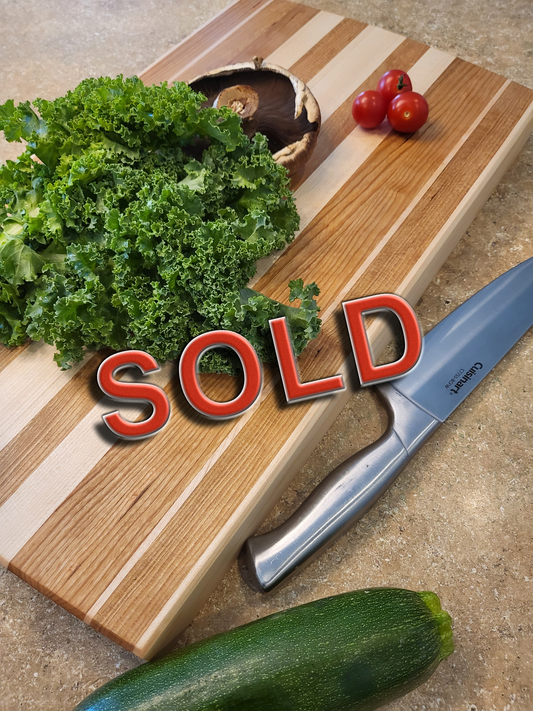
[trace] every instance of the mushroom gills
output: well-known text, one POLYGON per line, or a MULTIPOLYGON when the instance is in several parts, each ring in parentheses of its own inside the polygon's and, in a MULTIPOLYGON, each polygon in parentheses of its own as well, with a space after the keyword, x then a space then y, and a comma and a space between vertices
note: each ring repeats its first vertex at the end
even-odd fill
POLYGON ((307 133, 317 131, 319 124, 309 122, 305 104, 299 115, 295 117, 295 91, 291 82, 285 75, 251 70, 234 74, 216 75, 208 75, 192 82, 190 87, 206 96, 207 101, 203 102, 203 106, 218 106, 227 105, 237 111, 243 120, 243 129, 250 138, 258 131, 266 136, 270 151, 274 154, 286 147, 299 141, 307 133), (254 95, 258 97, 256 105, 254 95))

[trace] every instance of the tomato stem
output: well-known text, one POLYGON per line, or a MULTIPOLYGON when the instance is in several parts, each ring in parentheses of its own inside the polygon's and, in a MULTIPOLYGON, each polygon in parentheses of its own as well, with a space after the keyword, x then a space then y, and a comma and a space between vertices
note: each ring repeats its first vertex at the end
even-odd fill
POLYGON ((398 80, 397 89, 399 91, 401 91, 406 85, 404 82, 404 74, 401 74, 398 80))

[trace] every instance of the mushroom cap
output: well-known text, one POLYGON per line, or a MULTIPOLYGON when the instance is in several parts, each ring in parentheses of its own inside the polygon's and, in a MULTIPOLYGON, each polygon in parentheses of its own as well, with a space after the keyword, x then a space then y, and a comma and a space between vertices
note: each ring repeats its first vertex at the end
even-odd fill
POLYGON ((259 97, 258 103, 241 112, 244 132, 250 137, 257 132, 263 133, 266 137, 274 159, 288 170, 290 177, 294 177, 310 158, 316 144, 321 122, 320 110, 317 101, 305 83, 285 69, 256 57, 253 61, 222 67, 197 77, 188 83, 192 89, 205 95, 207 100, 204 105, 232 105, 234 97, 246 96, 251 104, 255 104, 254 93, 259 97))

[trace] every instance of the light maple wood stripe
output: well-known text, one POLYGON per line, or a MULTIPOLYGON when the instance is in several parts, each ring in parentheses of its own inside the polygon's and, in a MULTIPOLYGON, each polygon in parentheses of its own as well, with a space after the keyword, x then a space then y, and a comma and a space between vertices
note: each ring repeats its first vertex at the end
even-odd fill
MULTIPOLYGON (((335 148, 312 173, 307 175, 305 181, 293 192, 300 218, 300 229, 295 242, 316 216, 334 197, 343 186, 363 165, 391 132, 390 126, 386 120, 381 126, 371 131, 365 131, 352 123, 352 130, 343 141, 337 144, 335 148)), ((452 55, 433 49, 428 49, 409 71, 415 77, 421 93, 425 92, 444 72, 454 59, 452 55)), ((287 247, 258 261, 256 273, 249 283, 254 288, 268 271, 291 247, 287 247)), ((383 56, 377 61, 378 66, 383 66, 383 56)), ((333 97, 330 102, 335 106, 333 97)))
POLYGON ((2 395, 2 408, 0 412, 0 449, 6 446, 9 441, 28 424, 31 420, 76 374, 86 360, 63 372, 53 359, 55 348, 40 341, 32 343, 26 348, 0 372, 0 391, 2 395))
MULTIPOLYGON (((178 613, 180 602, 188 589, 195 589, 206 568, 211 568, 220 554, 220 548, 226 543, 230 545, 236 527, 244 512, 249 509, 252 503, 265 494, 265 488, 282 466, 292 451, 296 451, 300 444, 301 432, 311 431, 327 410, 329 404, 327 400, 319 399, 306 406, 307 412, 299 419, 299 427, 293 429, 283 444, 276 452, 261 476, 251 487, 239 506, 234 510, 225 523, 180 582, 173 595, 169 597, 160 610, 152 619, 137 641, 132 651, 139 656, 144 657, 148 649, 152 646, 162 627, 178 613)), ((339 370, 345 375, 348 369, 344 367, 339 370)), ((252 534, 254 530, 249 530, 248 535, 252 534)))
MULTIPOLYGON (((221 445, 219 445, 216 455, 212 456, 209 461, 194 478, 187 489, 186 494, 182 494, 176 501, 172 507, 144 541, 123 568, 117 574, 116 578, 100 596, 88 613, 87 620, 92 619, 99 609, 111 595, 121 582, 131 570, 137 561, 146 551, 171 519, 188 499, 210 469, 216 462, 221 453, 231 446, 237 434, 244 426, 249 418, 245 417, 235 427, 221 445)), ((265 382, 264 396, 268 395, 273 383, 265 382)), ((433 66, 430 62, 431 71, 433 71, 433 66)))
POLYGON ((191 62, 181 67, 169 80, 189 81, 210 70, 240 61, 252 61, 254 56, 266 56, 276 49, 320 11, 304 5, 295 4, 287 0, 271 0, 245 22, 226 35, 191 62))
MULTIPOLYGON (((526 141, 522 116, 528 111, 533 98, 533 92, 511 83, 496 98, 489 111, 470 134, 439 175, 432 183, 399 227, 394 236, 360 275, 360 279, 347 290, 343 290, 343 298, 354 298, 365 294, 392 291, 416 300, 420 294, 400 292, 402 280, 411 269, 412 263, 422 258, 433 239, 443 229, 448 232, 467 217, 472 219, 464 205, 463 199, 489 161, 494 171, 493 180, 498 180, 506 166, 492 160, 495 154, 505 155, 511 148, 510 144, 501 149, 506 136, 512 132, 526 141), (449 228, 444 227, 450 219, 449 228)), ((318 337, 317 348, 322 344, 320 355, 325 367, 336 367, 335 353, 328 348, 328 326, 326 321, 325 332, 318 337)), ((428 282, 447 255, 440 252, 440 263, 433 264, 420 278, 421 283, 428 282)), ((313 372, 312 359, 304 353, 299 360, 302 372, 313 372)), ((492 83, 498 80, 503 84, 504 80, 491 74, 492 83)), ((338 337, 345 340, 347 334, 344 328, 338 337)), ((450 238, 448 243, 450 252, 455 242, 450 238)), ((462 233, 455 233, 457 240, 462 233)), ((519 149, 513 145, 513 150, 519 149)))
POLYGON ((321 110, 322 121, 326 122, 338 105, 343 103, 347 97, 351 95, 354 89, 372 73, 378 65, 398 47, 405 38, 399 35, 377 27, 368 26, 361 32, 326 65, 309 83, 309 87, 317 100, 321 110))
MULTIPOLYGON (((111 436, 103 437, 99 429, 102 425, 101 418, 104 413, 117 409, 116 403, 104 397, 63 440, 55 450, 33 471, 0 508, 0 528, 3 532, 0 554, 0 562, 7 567, 11 560, 26 543, 30 540, 46 521, 77 486, 117 439, 111 436)), ((175 364, 168 364, 150 377, 151 382, 163 386, 169 379, 175 364)), ((139 415, 139 407, 122 405, 120 409, 125 419, 133 419, 139 415)))
MULTIPOLYGON (((251 61, 255 56, 268 57, 283 44, 287 45, 295 34, 312 22, 319 10, 308 6, 293 4, 293 9, 284 16, 282 20, 273 24, 270 31, 259 38, 254 37, 243 46, 234 48, 233 55, 229 55, 229 63, 232 64, 241 61, 251 61)), ((299 47, 295 44, 295 50, 299 52, 299 47)), ((217 59, 216 66, 221 66, 217 59)))
POLYGON ((56 396, 44 405, 38 413, 0 452, 0 506, 8 499, 31 473, 47 458, 63 439, 94 406, 95 401, 89 395, 94 392, 97 400, 101 393, 97 393, 96 372, 98 366, 105 356, 104 351, 95 355, 64 385, 56 396))
MULTIPOLYGON (((28 561, 25 561, 25 564, 19 563, 17 565, 21 571, 24 569, 26 570, 28 575, 32 574, 36 580, 37 576, 37 571, 32 568, 28 565, 28 561)), ((43 566, 45 558, 44 551, 41 552, 38 556, 34 556, 38 559, 40 566, 43 566)), ((39 574, 41 581, 44 579, 43 567, 39 568, 39 574)), ((76 577, 72 577, 72 579, 69 579, 69 585, 74 585, 76 581, 76 577)), ((227 442, 225 446, 227 447, 230 442, 231 442, 234 436, 230 435, 227 442)), ((43 541, 45 537, 45 534, 48 529, 43 529, 43 541)), ((265 384, 265 392, 268 392, 267 388, 267 384, 265 384)), ((56 579, 56 590, 58 586, 58 581, 56 579)), ((112 477, 112 471, 108 474, 112 477)), ((54 538, 58 535, 54 533, 54 538)), ((71 491, 70 488, 65 491, 71 491)), ((211 461, 214 461, 213 457, 211 461)), ((97 586, 94 588, 97 589, 97 586)), ((126 464, 127 467, 127 461, 126 464)))
MULTIPOLYGON (((392 130, 388 122, 384 121, 383 125, 372 131, 366 131, 356 126, 349 135, 322 164, 319 171, 314 172, 294 194, 301 220, 301 231, 309 224, 315 215, 315 208, 311 206, 318 195, 322 206, 326 205, 338 191, 347 177, 354 173, 392 130), (350 163, 354 161, 350 171, 350 163)), ((441 76, 455 58, 450 54, 431 48, 410 68, 409 72, 421 93, 425 93, 437 78, 441 76)), ((374 55, 374 60, 369 68, 371 74, 377 65, 382 65, 384 57, 374 55)), ((358 87, 365 78, 359 76, 352 86, 358 87)), ((310 87, 315 90, 315 79, 310 87)), ((334 102, 330 99, 330 105, 335 106, 334 102)), ((347 94, 352 95, 352 89, 347 94)), ((363 49, 367 51, 366 45, 363 49)))
MULTIPOLYGON (((472 208, 466 209, 460 205, 464 195, 500 148, 508 133, 515 130, 515 125, 520 121, 517 131, 523 143, 527 135, 521 118, 533 100, 533 92, 512 83, 503 92, 486 115, 452 158, 403 222, 392 239, 387 243, 348 292, 344 292, 344 298, 354 298, 371 293, 391 292, 398 293, 404 276, 411 270, 412 264, 420 259, 433 238, 451 217, 453 230, 459 225, 459 233, 454 233, 457 240, 461 234, 462 219, 473 219, 472 208)), ((338 362, 335 349, 330 347, 331 339, 346 342, 346 330, 342 327, 337 334, 331 332, 326 321, 326 325, 309 352, 304 352, 300 358, 300 369, 308 378, 317 376, 314 360, 316 353, 320 351, 320 361, 325 371, 334 369, 338 362)), ((435 263, 423 274, 419 275, 420 283, 427 284, 447 256, 442 247, 439 263, 435 263)), ((495 173, 491 179, 498 181, 506 165, 492 164, 495 173)), ((488 74, 492 83, 504 83, 504 79, 488 74)), ((449 234, 449 252, 455 244, 449 234)), ((513 150, 519 150, 519 145, 513 145, 513 150)), ((413 298, 418 298, 419 294, 413 292, 413 298)), ((503 154, 512 147, 508 144, 503 154)))
MULTIPOLYGON (((450 249, 460 238, 500 181, 504 173, 512 164, 525 144, 524 136, 533 130, 533 99, 529 106, 494 156, 486 166, 461 202, 459 206, 439 231, 428 247, 399 286, 399 293, 412 294, 412 299, 417 301, 430 283, 431 279, 420 282, 415 279, 416 270, 429 274, 434 273, 442 262, 442 253, 449 253, 450 249), (457 236, 454 242, 450 242, 450 237, 453 233, 457 236)), ((509 107, 506 102, 504 111, 509 107)))
POLYGON ((352 277, 335 297, 335 306, 333 302, 321 315, 322 321, 327 321, 336 309, 339 303, 345 301, 356 284, 370 266, 378 257, 385 246, 397 232, 413 211, 433 184, 449 164, 502 95, 511 82, 507 79, 477 118, 459 140, 452 150, 439 165, 406 208, 364 261, 358 268, 352 277))
MULTIPOLYGON (((153 645, 166 621, 171 620, 178 612, 179 601, 186 597, 188 589, 191 592, 197 588, 205 570, 212 567, 220 555, 220 548, 226 543, 230 546, 235 531, 246 512, 250 510, 253 504, 265 496, 265 491, 275 474, 283 465, 288 453, 298 448, 302 431, 311 432, 326 415, 330 405, 327 400, 319 400, 310 404, 302 419, 300 427, 289 436, 282 449, 276 452, 270 463, 261 476, 254 484, 245 497, 220 530, 216 539, 212 540, 180 583, 174 594, 164 605, 159 613, 151 622, 132 650, 138 656, 152 656, 146 653, 153 645)), ((367 329, 370 343, 376 343, 383 327, 375 320, 367 329)), ((347 379, 354 368, 353 359, 349 358, 342 363, 338 370, 347 379)), ((344 398, 350 398, 351 394, 344 398)))
MULTIPOLYGON (((138 542, 148 535, 155 524, 186 487, 206 457, 210 457, 218 442, 225 438, 233 425, 232 421, 213 422, 191 412, 176 377, 165 386, 172 413, 169 424, 155 437, 139 442, 119 441, 109 449, 53 515, 46 520, 27 546, 10 562, 10 569, 31 584, 47 591, 52 591, 57 602, 68 601, 70 609, 83 616, 103 589, 111 583, 116 572, 136 549, 138 542), (102 556, 101 552, 113 549, 113 556, 102 556), (54 540, 54 549, 50 551, 49 540, 54 540), (183 442, 188 443, 184 449, 179 448, 183 442)), ((233 381, 229 376, 222 376, 229 386, 221 399, 230 399, 233 381)))
MULTIPOLYGON (((230 431, 219 461, 210 463, 203 478, 199 477, 189 499, 182 498, 182 504, 176 508, 176 514, 153 539, 158 545, 147 545, 143 556, 127 570, 119 585, 113 588, 93 621, 93 625, 144 656, 149 647, 153 649, 162 627, 177 614, 183 615, 183 609, 189 610, 206 591, 204 579, 209 571, 211 588, 214 574, 228 564, 235 551, 236 539, 242 540, 242 530, 237 536, 236 527, 245 526, 250 506, 265 506, 251 497, 250 487, 260 496, 256 488, 262 460, 269 455, 260 449, 268 445, 264 424, 279 429, 280 442, 290 437, 296 423, 284 419, 289 413, 279 408, 279 394, 275 388, 260 409, 262 425, 258 427, 259 412, 244 422, 238 437, 230 431), (250 451, 257 454, 258 468, 256 472, 241 472, 239 462, 243 461, 245 440, 252 442, 250 451), (181 598, 175 595, 175 585, 182 585, 181 598), (175 555, 180 559, 180 569, 176 570, 175 555), (265 437, 258 437, 258 432, 264 433, 265 437), (205 565, 198 564, 199 557, 205 565)), ((455 231, 465 218, 459 214, 453 215, 464 185, 475 178, 484 167, 474 160, 465 163, 469 156, 475 157, 475 147, 490 154, 504 140, 505 132, 515 131, 516 145, 507 144, 505 150, 513 151, 523 138, 525 124, 513 130, 518 104, 512 92, 505 90, 501 101, 509 100, 511 116, 508 123, 492 111, 461 148, 459 152, 444 168, 442 176, 431 185, 414 209, 407 211, 395 237, 385 244, 383 250, 369 265, 368 270, 352 288, 365 290, 367 285, 381 285, 384 273, 389 270, 389 290, 416 288, 417 284, 413 284, 411 254, 416 255, 420 269, 433 270, 436 261, 427 252, 431 240, 440 260, 447 246, 446 232, 441 223, 451 221, 449 230, 457 237, 455 231), (428 231, 420 229, 428 215, 428 231), (416 249, 412 249, 413 234, 417 240, 416 249), (425 206, 425 214, 421 217, 420 209, 425 206), (440 240, 435 242, 435 230, 440 240), (447 195, 453 196, 447 203, 447 195)), ((53 535, 39 547, 33 545, 44 530, 43 526, 18 555, 13 569, 24 574, 26 569, 31 583, 43 589, 78 614, 92 595, 93 602, 113 580, 113 576, 123 565, 124 546, 120 540, 118 567, 114 565, 113 556, 104 556, 105 575, 99 578, 98 557, 115 542, 112 536, 106 541, 105 535, 99 536, 94 550, 87 549, 91 558, 90 566, 85 564, 83 549, 65 547, 61 518, 68 529, 70 512, 75 516, 80 503, 78 494, 90 477, 85 477, 59 511, 45 521, 55 523, 46 530, 53 535), (80 595, 76 596, 79 587, 91 588, 96 577, 96 591, 91 589, 79 607, 80 595), (58 551, 51 550, 50 541, 56 542, 56 531, 61 543, 58 551), (46 564, 39 568, 40 550, 48 557, 46 564), (69 583, 64 583, 66 576, 64 567, 73 569, 69 583), (55 578, 52 571, 54 564, 58 569, 55 578), (31 580, 32 570, 37 571, 37 576, 31 580), (52 586, 46 587, 46 581, 50 581, 52 586), (66 550, 67 558, 61 557, 66 550), (39 576, 44 569, 45 577, 39 576)), ((444 161, 447 151, 453 150, 452 136, 445 135, 451 120, 451 106, 444 106, 441 98, 434 103, 438 110, 430 119, 429 129, 420 133, 415 141, 402 143, 397 137, 389 137, 390 146, 379 145, 372 154, 378 176, 381 168, 396 160, 399 169, 403 159, 416 162, 406 173, 416 181, 409 187, 396 177, 394 171, 389 174, 389 191, 406 198, 406 204, 418 194, 432 172, 423 165, 424 161, 444 161), (436 147, 444 138, 445 150, 436 150, 434 158, 424 143, 434 142, 436 147)), ((126 446, 114 448, 105 454, 91 472, 91 477, 100 467, 100 478, 109 473, 109 485, 95 492, 103 503, 106 493, 110 494, 108 513, 114 516, 114 507, 119 505, 129 526, 124 529, 124 536, 137 535, 129 549, 135 549, 140 539, 142 546, 150 542, 150 533, 142 534, 151 523, 143 520, 141 526, 134 525, 132 520, 140 509, 141 518, 155 512, 151 525, 161 521, 166 502, 150 509, 142 508, 142 502, 150 497, 152 489, 135 488, 142 483, 141 472, 132 472, 138 483, 132 488, 123 487, 111 465, 121 463, 120 453, 132 452, 126 446), (132 499, 126 502, 119 501, 119 497, 126 492, 132 499)), ((324 303, 329 312, 323 334, 302 358, 304 374, 342 361, 342 349, 333 343, 335 332, 331 327, 337 282, 324 291, 324 303)), ((376 211, 372 204, 368 208, 356 192, 361 185, 359 174, 363 174, 366 180, 374 176, 365 163, 344 183, 337 196, 331 199, 314 220, 330 228, 342 214, 338 209, 342 201, 348 206, 346 220, 351 220, 350 205, 354 196, 359 202, 359 209, 376 211)), ((84 515, 79 515, 77 536, 82 536, 84 531, 92 533, 92 527, 101 525, 100 513, 105 513, 104 504, 96 508, 96 518, 90 506, 90 492, 87 486, 84 515)), ((379 230, 367 234, 363 240, 356 240, 357 250, 362 251, 354 263, 355 269, 370 252, 389 226, 381 220, 379 230)), ((304 254, 311 236, 319 237, 318 227, 311 224, 302 233, 304 245, 295 249, 290 256, 296 257, 294 270, 307 264, 304 254)), ((479 85, 485 82, 484 75, 473 68, 465 77, 471 87, 475 102, 482 104, 480 97, 485 96, 488 102, 495 92, 480 92, 479 85)), ((324 267, 324 272, 341 276, 349 265, 342 251, 324 267), (338 263, 343 269, 330 270, 338 263)), ((273 291, 285 289, 283 264, 265 279, 265 286, 273 291)), ((179 486, 168 485, 164 492, 176 503, 190 480, 185 477, 179 486)), ((321 420, 333 412, 323 400, 320 418, 306 420, 308 427, 320 429, 324 424, 321 420)), ((271 48, 281 43, 278 26, 275 22, 263 46, 271 48)), ((303 438, 310 436, 303 425, 299 436, 294 437, 293 447, 286 450, 290 458, 299 449, 303 438)), ((275 479, 283 462, 280 460, 278 470, 270 470, 270 479, 264 483, 268 490, 280 485, 275 479)), ((387 212, 388 200, 387 185, 378 181, 376 191, 385 190, 385 205, 380 208, 387 212)), ((181 455, 179 446, 168 452, 167 460, 155 458, 164 465, 173 456, 181 455)), ((149 453, 158 453, 157 444, 141 457, 141 466, 148 459, 149 453)), ((463 135, 466 124, 460 124, 455 134, 456 142, 463 135)), ((391 215, 394 223, 405 209, 404 204, 391 215)), ((464 210, 469 214, 479 198, 474 197, 464 210)), ((315 262, 324 257, 324 251, 317 250, 315 262)), ((445 90, 447 82, 439 83, 436 92, 445 90)), ((196 447, 196 442, 188 440, 187 448, 196 447)), ((496 107, 501 115, 503 106, 498 100, 496 107)), ((291 417, 298 417, 296 409, 291 409, 291 417)), ((426 272, 418 282, 422 284, 427 277, 426 272)), ((349 224, 352 234, 357 234, 355 227, 349 224)), ((126 466, 135 460, 125 459, 126 466)), ((495 177, 484 174, 487 181, 495 177)), ((222 429, 217 429, 217 435, 222 435, 222 429)), ((316 47, 311 51, 316 58, 316 47)), ((496 82, 490 78, 493 88, 496 82)), ((267 468, 271 463, 265 460, 267 468)))
MULTIPOLYGON (((404 262, 403 270, 408 274, 398 284, 399 293, 412 293, 415 299, 422 295, 415 290, 413 276, 413 263, 425 268, 423 274, 428 274, 437 269, 433 264, 443 260, 443 249, 451 250, 521 148, 529 131, 533 128, 532 110, 533 102, 533 91, 512 82, 506 83, 490 110, 423 197, 410 216, 398 229, 396 239, 402 244, 412 243, 417 224, 425 224, 429 235, 435 235, 430 241, 424 240, 411 251, 412 258, 410 265, 403 255, 395 254, 391 244, 386 245, 379 256, 360 280, 358 288, 368 288, 368 283, 373 283, 379 289, 385 284, 383 277, 396 261, 404 262)), ((421 279, 420 291, 424 289, 424 280, 421 279)))
POLYGON ((220 456, 233 442, 248 422, 255 414, 257 406, 265 400, 279 380, 278 376, 267 378, 262 391, 258 403, 239 418, 229 433, 220 443, 209 458, 158 522, 115 576, 111 583, 106 588, 88 611, 84 619, 85 623, 90 624, 99 610, 105 603, 151 546, 181 508, 191 497, 196 489, 209 471, 215 464, 220 456))
POLYGON ((343 17, 329 12, 321 11, 316 15, 291 37, 268 57, 269 62, 280 66, 286 68, 294 64, 313 48, 316 44, 332 31, 337 25, 343 21, 343 17))
MULTIPOLYGON (((249 438, 247 438, 247 441, 249 441, 249 438)), ((140 645, 141 647, 143 646, 141 645, 140 645)), ((160 619, 159 622, 161 621, 160 619)), ((156 622, 155 624, 157 624, 156 622)), ((264 413, 263 414, 264 416, 264 413)))
POLYGON ((193 33, 185 38, 167 53, 159 58, 138 76, 147 84, 168 80, 180 69, 184 69, 198 59, 217 47, 222 42, 256 15, 274 0, 237 0, 205 23, 193 33))
POLYGON ((2 370, 14 360, 30 345, 31 341, 28 339, 25 343, 20 346, 12 347, 7 347, 0 344, 0 371, 2 370))
POLYGON ((354 128, 354 122, 351 110, 353 100, 362 91, 375 88, 380 77, 392 66, 400 66, 409 72, 413 66, 429 50, 428 46, 406 38, 399 47, 370 75, 359 86, 355 88, 353 92, 334 112, 322 126, 319 140, 315 149, 302 174, 293 184, 293 189, 297 189, 328 157, 351 132, 354 128))
MULTIPOLYGON (((80 363, 64 374, 55 364, 50 353, 55 352, 52 346, 31 344, 28 357, 10 361, 10 369, 3 375, 0 370, 0 388, 2 388, 3 377, 16 386, 23 382, 27 383, 26 389, 27 397, 21 399, 19 392, 24 392, 24 388, 15 387, 10 391, 17 400, 16 409, 8 399, 3 410, 7 423, 0 418, 0 450, 20 431, 24 428, 44 405, 49 402, 79 369, 80 363), (42 349, 51 352, 41 358, 46 365, 41 371, 41 361, 37 361, 34 354, 42 349), (39 379, 39 387, 34 387, 32 379, 39 379), (54 383, 52 387, 48 387, 48 380, 54 383)), ((302 23, 319 11, 285 2, 273 6, 271 13, 274 24, 278 23, 280 16, 287 20, 287 16, 297 19, 298 23, 302 23)), ((266 48, 265 42, 279 43, 280 30, 277 29, 273 40, 268 30, 261 33, 261 50, 266 48)), ((252 14, 247 16, 235 29, 243 26, 270 3, 266 3, 257 8, 252 14)), ((292 31, 291 23, 286 21, 281 31, 283 37, 292 31)), ((296 43, 294 58, 301 56, 301 49, 296 43)), ((212 47, 208 47, 205 53, 211 51, 212 47)), ((290 56, 286 50, 286 56, 290 56)), ((264 20, 263 14, 260 19, 264 20)))
POLYGON ((306 83, 329 63, 341 49, 348 45, 366 26, 365 24, 348 18, 343 18, 341 22, 337 25, 296 62, 290 65, 286 65, 292 73, 306 83))
MULTIPOLYGON (((460 235, 461 231, 457 232, 457 224, 467 226, 501 178, 502 172, 512 163, 525 141, 524 137, 533 127, 533 105, 531 102, 507 137, 449 218, 434 238, 426 247, 422 256, 394 292, 415 301, 427 285, 419 285, 419 275, 421 270, 429 273, 434 272, 443 259, 440 252, 443 248, 448 252, 454 247, 446 240, 450 232, 460 235)), ((174 595, 167 602, 145 631, 133 651, 142 656, 150 646, 167 619, 173 618, 177 612, 176 602, 182 599, 188 589, 197 582, 202 570, 211 566, 219 553, 220 544, 223 539, 230 540, 232 532, 252 503, 263 495, 265 485, 270 479, 283 455, 280 450, 269 467, 255 484, 239 507, 220 530, 218 544, 216 540, 212 541, 195 565, 187 574, 174 595)), ((478 119, 462 138, 456 148, 442 166, 444 170, 510 85, 508 80, 499 90, 478 119)), ((310 409, 302 421, 302 428, 309 428, 314 413, 310 409)), ((369 341, 374 342, 374 333, 380 326, 375 322, 369 327, 369 341)), ((340 370, 345 373, 353 364, 346 360, 340 370)), ((285 443, 288 448, 295 445, 295 434, 285 443)), ((316 403, 315 411, 325 410, 326 403, 316 403)), ((421 192, 425 192, 433 180, 434 176, 421 192)), ((402 219, 412 212, 412 204, 402 219)), ((363 269, 358 271, 359 278, 365 273, 363 269)), ((344 290, 338 297, 343 299, 344 290)), ((326 317, 331 317, 331 309, 326 317)))
MULTIPOLYGON (((218 448, 216 453, 201 469, 188 486, 186 494, 182 494, 163 518, 157 525, 118 574, 116 578, 106 591, 102 593, 99 599, 93 606, 89 612, 87 619, 91 619, 99 608, 109 597, 121 581, 131 569, 135 563, 144 553, 167 523, 177 512, 216 461, 223 450, 230 446, 239 431, 241 430, 248 418, 245 416, 234 428, 225 440, 218 448)), ((265 387, 262 396, 266 396, 274 383, 265 382, 265 387)), ((434 72, 434 63, 429 62, 430 72, 434 72)))
MULTIPOLYGON (((355 270, 404 210, 403 200, 407 201, 416 194, 433 172, 433 166, 441 162, 503 83, 505 79, 457 59, 452 62, 427 93, 432 115, 422 135, 408 137, 392 132, 386 141, 380 140, 372 153, 372 160, 366 159, 347 179, 331 170, 326 174, 338 182, 334 195, 329 194, 329 185, 324 185, 320 200, 323 207, 317 217, 312 220, 254 287, 277 300, 284 294, 283 286, 296 274, 306 282, 314 281, 321 287, 320 303, 323 310, 329 306, 337 292, 332 275, 337 279, 349 269, 355 270), (451 101, 452 92, 458 101, 466 101, 461 116, 457 116, 456 104, 451 101), (463 89, 455 88, 463 80, 463 89), (342 239, 337 235, 337 230, 342 230, 342 239), (468 85, 478 83, 474 90, 468 85)), ((318 179, 323 167, 311 176, 318 190, 324 182, 318 179)), ((345 161, 345 155, 337 150, 339 164, 345 161)), ((298 208, 305 214, 306 206, 297 201, 298 208)), ((306 182, 300 190, 306 190, 306 182)), ((302 363, 306 362, 305 351, 302 363)))

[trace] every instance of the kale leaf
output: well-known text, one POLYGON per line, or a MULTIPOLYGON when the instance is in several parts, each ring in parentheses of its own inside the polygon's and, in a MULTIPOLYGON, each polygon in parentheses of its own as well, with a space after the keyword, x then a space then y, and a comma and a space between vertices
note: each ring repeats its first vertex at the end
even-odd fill
MULTIPOLYGON (((142 349, 161 362, 178 357, 192 337, 216 329, 235 330, 249 339, 263 361, 273 360, 274 352, 267 321, 286 315, 297 356, 319 330, 316 284, 305 286, 301 280, 290 282, 290 301, 301 299, 301 307, 287 306, 247 288, 257 260, 292 241, 299 222, 285 169, 275 163, 261 134, 250 140, 243 134, 239 117, 228 109, 201 108, 204 97, 182 83, 145 86, 138 77, 86 79, 74 90, 53 101, 38 100, 15 105, 12 99, 0 106, 0 127, 9 141, 26 141, 27 147, 18 160, 0 166, 0 342, 10 346, 21 344, 28 337, 56 345, 56 361, 63 369, 82 359, 86 348, 142 349)), ((235 359, 218 350, 202 357, 202 370, 235 373, 235 359)))

